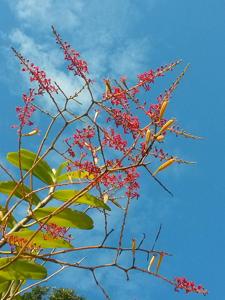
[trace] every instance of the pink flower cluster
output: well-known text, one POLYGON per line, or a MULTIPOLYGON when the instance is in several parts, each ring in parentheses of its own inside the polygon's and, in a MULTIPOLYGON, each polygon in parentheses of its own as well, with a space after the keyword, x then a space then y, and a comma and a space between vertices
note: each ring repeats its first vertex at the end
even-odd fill
MULTIPOLYGON (((28 241, 28 239, 20 237, 15 236, 12 234, 6 237, 8 243, 11 247, 11 250, 14 251, 14 248, 17 247, 21 247, 21 248, 25 246, 25 245, 28 241)), ((41 248, 42 247, 35 244, 37 243, 29 243, 26 247, 25 251, 36 250, 40 250, 41 248)))
MULTIPOLYGON (((36 109, 35 108, 31 103, 32 103, 37 95, 43 95, 45 91, 46 92, 51 93, 57 93, 57 88, 51 83, 51 79, 47 78, 45 71, 41 70, 38 66, 36 66, 32 63, 29 62, 29 60, 25 60, 20 54, 17 54, 23 66, 22 71, 25 72, 29 72, 30 74, 30 81, 33 82, 37 81, 38 85, 38 87, 36 91, 34 88, 29 90, 29 94, 23 94, 23 101, 25 105, 23 107, 19 106, 16 107, 16 110, 20 123, 21 130, 25 125, 31 126, 33 123, 30 119, 36 109)), ((18 128, 16 124, 11 127, 18 128)))
POLYGON ((112 148, 116 150, 119 150, 123 152, 126 150, 127 142, 127 141, 122 138, 120 134, 116 134, 114 129, 112 127, 109 132, 106 132, 105 130, 104 137, 102 144, 105 145, 107 145, 112 148))
POLYGON ((136 168, 132 168, 125 170, 126 176, 123 181, 124 185, 127 185, 127 189, 126 194, 129 198, 138 198, 139 196, 138 192, 137 191, 139 188, 140 187, 137 181, 137 180, 139 177, 140 176, 138 172, 137 174, 136 168))
MULTIPOLYGON (((71 235, 66 235, 68 231, 69 230, 65 227, 59 226, 58 225, 54 223, 49 223, 51 224, 45 224, 43 227, 43 228, 53 239, 60 238, 65 239, 69 241, 71 240, 71 235)), ((44 239, 48 239, 48 236, 44 235, 44 239)))
MULTIPOLYGON (((34 81, 38 82, 39 86, 37 93, 39 95, 43 95, 44 92, 52 93, 57 92, 57 88, 51 83, 51 79, 47 78, 46 75, 45 71, 41 70, 40 69, 37 65, 36 67, 33 63, 31 63, 28 69, 29 70, 31 74, 30 79, 31 82, 35 82, 34 81)), ((26 70, 24 69, 23 69, 24 71, 26 70)))
MULTIPOLYGON (((78 168, 79 170, 83 171, 87 171, 89 174, 94 176, 95 177, 99 176, 101 173, 101 169, 92 162, 90 161, 85 160, 87 161, 75 161, 73 162, 73 166, 78 168)), ((71 166, 70 167, 71 169, 71 166)))
POLYGON ((128 101, 127 96, 125 91, 118 87, 112 87, 112 93, 109 93, 105 95, 105 98, 110 98, 112 104, 115 105, 120 105, 124 108, 127 108, 128 106, 128 101))
POLYGON ((184 290, 185 290, 186 293, 192 293, 190 292, 202 294, 204 295, 208 294, 208 291, 205 289, 204 289, 202 285, 197 285, 193 282, 187 280, 186 278, 182 277, 179 277, 175 278, 175 291, 179 292, 179 289, 184 290))
POLYGON ((67 70, 73 71, 75 76, 81 76, 81 77, 86 79, 86 75, 84 74, 88 73, 88 66, 86 61, 80 58, 80 53, 73 49, 67 42, 63 42, 59 34, 53 30, 54 34, 55 32, 56 39, 56 43, 59 44, 61 49, 63 49, 64 53, 64 56, 65 60, 69 61, 70 63, 67 68, 69 69, 67 70))
MULTIPOLYGON (((100 178, 100 182, 106 187, 111 187, 118 190, 122 188, 126 188, 126 192, 124 193, 130 198, 140 197, 139 196, 138 192, 139 186, 137 180, 139 176, 139 173, 137 173, 136 168, 129 168, 122 171, 115 173, 107 173, 100 178)), ((117 166, 121 168, 121 165, 117 166)))
POLYGON ((150 83, 154 83, 155 75, 154 71, 152 70, 150 70, 148 71, 138 75, 139 83, 142 87, 143 86, 146 91, 149 91, 150 89, 150 83))
POLYGON ((124 130, 124 133, 128 133, 130 132, 135 135, 139 130, 140 126, 138 117, 137 116, 133 116, 126 112, 123 112, 119 109, 112 109, 112 117, 114 120, 117 127, 120 126, 122 126, 124 130))
POLYGON ((85 127, 87 128, 80 129, 82 130, 77 129, 75 134, 73 136, 73 141, 72 146, 77 145, 81 148, 88 147, 86 148, 91 148, 90 142, 89 140, 95 136, 95 131, 93 127, 89 126, 85 127))
MULTIPOLYGON (((16 108, 16 112, 18 116, 20 123, 21 127, 25 126, 26 125, 30 126, 34 124, 33 123, 30 119, 36 109, 35 108, 32 104, 33 101, 35 96, 34 89, 30 89, 29 94, 30 95, 23 94, 23 101, 25 105, 23 107, 21 106, 17 106, 16 108)), ((17 125, 13 125, 14 128, 18 127, 17 125)))

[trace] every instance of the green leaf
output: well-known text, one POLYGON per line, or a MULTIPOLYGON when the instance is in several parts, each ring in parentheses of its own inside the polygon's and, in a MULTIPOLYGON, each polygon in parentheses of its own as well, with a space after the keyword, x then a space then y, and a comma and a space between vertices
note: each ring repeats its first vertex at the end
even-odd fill
MULTIPOLYGON (((53 237, 49 234, 41 232, 38 232, 28 245, 33 245, 37 247, 44 248, 72 248, 72 245, 68 242, 60 238, 55 238, 53 237)), ((22 229, 22 230, 13 233, 8 236, 11 236, 21 238, 23 238, 27 240, 33 235, 35 231, 30 230, 26 229, 22 229)))
MULTIPOLYGON (((47 276, 47 272, 44 266, 40 265, 29 260, 23 259, 17 259, 9 265, 0 271, 0 281, 3 282, 7 280, 12 280, 33 279, 42 279, 46 277, 47 276)), ((10 258, 0 258, 0 267, 4 266, 5 265, 13 259, 12 257, 10 258)))
MULTIPOLYGON (((82 212, 68 208, 66 208, 61 212, 56 215, 55 215, 46 223, 50 224, 53 223, 59 225, 59 226, 76 228, 83 229, 92 229, 93 227, 93 220, 86 214, 82 212)), ((44 217, 46 217, 57 209, 57 207, 44 207, 46 208, 41 208, 37 210, 34 214, 35 218, 39 220, 40 219, 44 217)))
MULTIPOLYGON (((0 296, 2 300, 3 298, 6 294, 9 288, 12 283, 17 285, 21 282, 19 281, 15 281, 16 280, 12 281, 5 281, 0 283, 0 296)), ((19 295, 16 296, 15 295, 13 299, 17 300, 21 300, 23 298, 19 295)))
POLYGON ((60 174, 61 176, 61 174, 64 169, 68 164, 67 161, 65 161, 61 163, 57 169, 55 175, 56 179, 60 174))
MULTIPOLYGON (((94 196, 90 194, 86 193, 86 194, 80 197, 76 200, 75 199, 74 204, 86 204, 92 207, 96 207, 103 208, 107 210, 111 210, 109 206, 105 204, 102 200, 100 200, 94 196)), ((80 192, 76 190, 59 190, 55 192, 54 192, 52 196, 54 198, 59 200, 66 201, 72 198, 78 194, 80 192)))
MULTIPOLYGON (((40 198, 34 193, 27 198, 24 198, 24 192, 25 194, 25 195, 31 193, 31 190, 27 187, 24 185, 20 184, 14 192, 13 195, 21 199, 23 199, 23 198, 27 201, 32 200, 30 201, 36 204, 40 201, 40 198)), ((0 192, 4 194, 9 195, 15 187, 17 184, 16 182, 12 181, 3 181, 1 182, 0 183, 0 192)))
POLYGON ((89 175, 89 173, 85 171, 81 171, 80 170, 76 171, 73 171, 64 173, 60 175, 56 178, 56 182, 60 183, 61 182, 66 181, 70 181, 74 179, 88 179, 90 180, 94 178, 94 176, 93 175, 89 175))
POLYGON ((1 282, 0 285, 0 293, 7 291, 9 287, 11 282, 9 281, 3 281, 5 282, 1 282))
MULTIPOLYGON (((12 228, 17 224, 16 220, 15 219, 11 213, 8 218, 7 216, 7 227, 12 228)), ((4 216, 7 212, 7 211, 4 207, 0 205, 0 225, 2 222, 2 220, 4 216)), ((4 224, 3 222, 2 226, 4 224)), ((6 221, 5 219, 4 222, 6 221)))
MULTIPOLYGON (((54 174, 52 170, 46 161, 42 160, 32 169, 32 174, 38 178, 42 181, 50 185, 54 182, 54 174)), ((22 169, 27 171, 30 170, 33 165, 36 158, 36 154, 35 153, 25 149, 21 149, 20 153, 21 159, 21 165, 22 169)), ((7 158, 10 163, 17 167, 20 167, 19 162, 19 152, 11 152, 7 154, 7 158)))

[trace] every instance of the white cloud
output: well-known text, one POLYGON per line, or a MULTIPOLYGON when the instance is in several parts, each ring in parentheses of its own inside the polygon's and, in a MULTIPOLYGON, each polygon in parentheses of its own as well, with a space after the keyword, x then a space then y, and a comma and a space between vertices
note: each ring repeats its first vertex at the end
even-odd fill
POLYGON ((80 20, 79 16, 83 7, 83 2, 79 0, 74 1, 72 0, 63 1, 47 0, 38 0, 40 1, 32 0, 18 0, 16 2, 11 0, 10 5, 12 10, 23 23, 24 27, 31 27, 35 25, 37 30, 44 29, 50 25, 59 24, 61 29, 71 29, 78 25, 80 20))
MULTIPOLYGON (((32 0, 19 0, 16 2, 10 2, 10 6, 17 19, 21 21, 19 24, 21 48, 29 48, 32 55, 47 56, 53 63, 53 56, 57 57, 54 61, 57 65, 59 55, 52 50, 57 48, 51 40, 51 47, 46 39, 49 35, 51 25, 55 25, 57 29, 77 49, 82 52, 82 56, 89 62, 91 72, 95 74, 94 77, 98 79, 105 76, 115 76, 124 73, 135 73, 144 68, 144 60, 149 58, 150 42, 145 38, 141 38, 133 32, 132 24, 138 19, 140 19, 141 14, 137 4, 129 0, 124 0, 123 2, 99 1, 95 0, 91 1, 69 0, 65 1, 57 0, 42 0, 38 1, 32 0), (31 34, 35 36, 35 40, 41 40, 41 44, 37 46, 37 42, 28 40, 31 34), (27 35, 26 40, 21 34, 27 35)), ((18 28, 16 31, 18 36, 18 28)))

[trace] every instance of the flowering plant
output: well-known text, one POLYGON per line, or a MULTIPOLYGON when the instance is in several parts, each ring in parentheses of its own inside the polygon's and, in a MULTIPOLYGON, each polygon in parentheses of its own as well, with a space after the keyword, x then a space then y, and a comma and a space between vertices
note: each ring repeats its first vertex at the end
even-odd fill
POLYGON ((155 250, 155 242, 151 250, 143 247, 145 237, 138 243, 134 237, 129 247, 123 245, 126 222, 132 200, 139 197, 141 169, 145 170, 166 192, 171 193, 158 177, 158 174, 173 164, 191 163, 164 151, 162 146, 166 141, 169 134, 190 138, 199 138, 180 129, 175 119, 166 117, 167 109, 174 91, 179 84, 188 66, 167 90, 157 98, 156 103, 150 103, 142 99, 147 97, 152 85, 156 80, 175 68, 182 61, 176 61, 155 70, 150 70, 138 75, 135 83, 131 85, 127 78, 123 77, 118 80, 103 79, 102 84, 102 93, 96 98, 93 91, 94 81, 89 76, 88 63, 53 29, 53 33, 68 65, 67 67, 82 85, 73 95, 67 95, 58 83, 52 81, 41 68, 36 66, 14 49, 15 54, 22 66, 22 71, 28 74, 32 87, 22 97, 23 105, 16 108, 19 123, 13 126, 18 132, 18 151, 8 153, 7 159, 18 171, 15 176, 7 167, 0 165, 10 180, 0 182, 0 191, 5 197, 0 208, 1 232, 0 246, 1 250, 0 267, 0 289, 1 299, 19 299, 20 294, 31 287, 46 281, 68 267, 87 270, 92 273, 94 279, 106 298, 111 298, 95 275, 97 269, 114 267, 124 272, 128 280, 131 270, 140 271, 159 278, 174 286, 176 290, 185 288, 186 292, 208 293, 203 287, 191 284, 183 278, 169 279, 160 273, 160 264, 170 254, 165 251, 155 250), (94 211, 104 218, 104 227, 101 240, 98 244, 85 246, 73 244, 74 230, 93 230, 94 221, 90 214, 94 211), (105 264, 87 264, 84 258, 71 263, 71 257, 66 259, 66 254, 79 253, 86 251, 99 251, 99 249, 115 253, 112 262, 105 264), (121 209, 123 213, 117 241, 115 245, 108 244, 108 238, 114 232, 109 227, 110 210, 121 209), (38 110, 49 123, 47 129, 37 128, 33 121, 33 116, 38 110), (129 267, 124 267, 120 258, 121 252, 131 252, 132 260, 129 267), (141 253, 146 253, 148 261, 147 267, 140 267, 136 262, 136 257, 141 253), (80 109, 80 98, 85 90, 88 94, 89 99, 86 109, 80 109), (55 110, 46 110, 40 99, 48 96, 55 110), (35 152, 29 150, 30 139, 36 139, 39 134, 41 138, 35 152), (59 265, 59 269, 52 274, 48 274, 45 263, 59 265), (61 162, 52 168, 49 162, 54 155, 61 162), (23 286, 30 279, 37 280, 34 284, 23 286), (21 207, 26 207, 21 218, 21 207), (60 254, 64 254, 64 260, 59 259, 60 254), (153 161, 158 167, 152 167, 153 161))

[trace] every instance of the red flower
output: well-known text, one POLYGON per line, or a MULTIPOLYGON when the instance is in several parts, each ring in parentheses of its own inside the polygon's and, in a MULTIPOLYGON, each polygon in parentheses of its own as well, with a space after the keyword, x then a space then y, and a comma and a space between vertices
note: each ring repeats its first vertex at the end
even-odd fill
POLYGON ((185 290, 186 293, 190 293, 190 292, 202 294, 206 295, 208 292, 207 290, 202 287, 204 286, 198 285, 197 285, 193 282, 187 280, 186 278, 182 277, 179 277, 175 278, 175 291, 179 292, 179 289, 181 289, 185 290))

